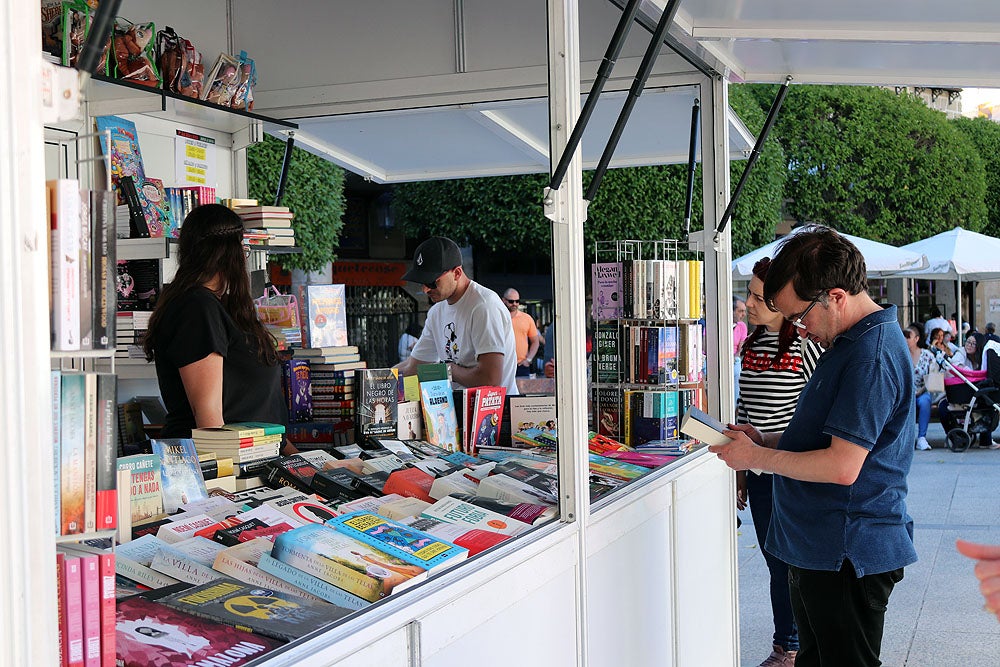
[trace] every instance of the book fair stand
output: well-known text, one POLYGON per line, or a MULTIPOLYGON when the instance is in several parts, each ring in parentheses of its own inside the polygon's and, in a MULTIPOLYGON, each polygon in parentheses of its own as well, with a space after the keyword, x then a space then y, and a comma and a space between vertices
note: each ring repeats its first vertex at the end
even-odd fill
MULTIPOLYGON (((0 626, 0 664, 58 665, 53 486, 49 332, 45 192, 53 158, 69 170, 95 157, 50 137, 44 127, 85 134, 96 116, 125 116, 143 133, 143 156, 162 173, 174 173, 178 135, 213 146, 212 180, 220 197, 246 197, 246 147, 269 132, 380 183, 547 172, 553 180, 537 200, 552 223, 554 292, 558 324, 559 518, 255 660, 253 664, 374 665, 480 665, 737 665, 739 652, 734 483, 730 471, 706 450, 697 450, 591 504, 588 474, 588 385, 583 224, 587 216, 582 170, 701 160, 705 229, 666 243, 670 253, 696 251, 704 265, 705 411, 725 422, 733 411, 730 259, 731 197, 730 159, 755 160, 754 138, 728 109, 728 82, 885 84, 955 89, 964 86, 998 87, 1000 8, 985 0, 960 0, 941 7, 933 3, 788 3, 772 0, 752 4, 606 0, 404 2, 378 3, 248 0, 123 1, 117 14, 174 28, 206 53, 251 53, 258 77, 252 109, 224 111, 139 87, 91 80, 79 91, 78 77, 42 64, 38 8, 31 2, 0 0, 0 35, 8 46, 0 76, 0 339, 8 353, 0 369, 0 401, 7 430, 4 479, 0 487, 0 526, 7 545, 0 553, 0 599, 7 622, 0 626)), ((152 381, 125 364, 112 366, 121 381, 152 381)), ((170 251, 145 246, 119 251, 164 260, 170 251)), ((609 238, 619 259, 629 246, 609 238)), ((764 133, 780 108, 780 92, 764 133)))

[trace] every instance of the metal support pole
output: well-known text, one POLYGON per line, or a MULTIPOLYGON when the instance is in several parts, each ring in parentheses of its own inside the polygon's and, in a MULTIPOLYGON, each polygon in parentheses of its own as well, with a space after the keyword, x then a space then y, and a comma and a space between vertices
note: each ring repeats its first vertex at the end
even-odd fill
POLYGON ((583 109, 551 178, 549 186, 550 190, 558 190, 569 166, 571 160, 580 142, 605 85, 613 69, 637 12, 640 0, 629 0, 616 27, 611 40, 584 105, 583 109))
POLYGON ((280 206, 284 195, 294 147, 294 132, 289 132, 286 142, 285 150, 277 189, 274 202, 274 206, 280 206))
POLYGON ((662 14, 638 69, 622 109, 584 197, 589 202, 594 198, 629 118, 651 72, 667 31, 672 23, 681 0, 670 0, 662 14))
POLYGON ((692 107, 691 125, 689 147, 689 158, 687 168, 687 176, 685 210, 684 222, 685 238, 689 237, 693 202, 694 184, 694 178, 697 160, 696 151, 699 130, 700 114, 700 100, 696 99, 692 107))
POLYGON ((749 156, 743 173, 716 228, 716 236, 717 240, 726 227, 731 217, 742 190, 760 154, 762 148, 776 120, 779 111, 788 91, 791 76, 787 76, 779 90, 769 110, 765 123, 749 156))

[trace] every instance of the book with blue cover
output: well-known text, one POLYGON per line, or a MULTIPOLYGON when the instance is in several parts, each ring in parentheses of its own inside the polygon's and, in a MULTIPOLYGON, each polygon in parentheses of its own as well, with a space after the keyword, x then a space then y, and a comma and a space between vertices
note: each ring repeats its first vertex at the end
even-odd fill
POLYGON ((264 572, 270 574, 319 598, 338 606, 354 610, 366 608, 371 602, 340 588, 304 571, 276 559, 267 553, 261 553, 257 566, 264 572))
POLYGON ((325 524, 341 532, 411 564, 433 571, 455 565, 468 557, 468 550, 386 518, 374 513, 361 511, 347 514, 329 520, 325 524))
POLYGON ((425 434, 427 442, 452 452, 461 451, 454 400, 449 380, 433 380, 420 383, 421 401, 424 417, 425 434))
POLYGON ((188 503, 208 499, 208 494, 193 439, 152 439, 151 443, 153 451, 160 459, 161 469, 162 491, 164 511, 172 514, 188 503))

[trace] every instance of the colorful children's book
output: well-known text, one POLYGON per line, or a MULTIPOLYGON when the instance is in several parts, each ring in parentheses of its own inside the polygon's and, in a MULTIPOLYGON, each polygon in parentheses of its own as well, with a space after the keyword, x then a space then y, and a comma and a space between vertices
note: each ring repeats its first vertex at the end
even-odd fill
POLYGON ((95 119, 98 132, 110 131, 110 147, 102 135, 101 144, 103 153, 110 156, 111 166, 111 178, 112 184, 117 193, 117 201, 120 206, 126 203, 122 191, 118 186, 122 176, 128 176, 133 179, 133 183, 140 185, 144 183, 145 176, 136 126, 133 122, 117 116, 100 116, 95 119))
POLYGON ((140 596, 135 596, 118 601, 116 629, 117 663, 126 667, 173 665, 205 665, 214 664, 239 667, 284 644, 285 642, 261 635, 248 633, 224 624, 190 615, 140 596))
POLYGON ((330 520, 326 524, 341 532, 411 564, 420 566, 431 572, 457 564, 468 557, 468 550, 401 524, 374 513, 361 511, 343 515, 330 520))
POLYGON ((193 439, 155 439, 151 441, 153 452, 160 458, 164 510, 168 513, 176 512, 181 506, 194 501, 208 499, 208 493, 202 473, 193 439))
POLYGON ((332 346, 348 346, 346 315, 345 286, 340 284, 329 284, 327 285, 303 285, 300 289, 306 315, 303 319, 303 346, 314 348, 332 346))
POLYGON ((421 401, 424 417, 425 439, 432 444, 452 452, 460 450, 460 437, 458 432, 454 401, 451 386, 447 379, 429 381, 420 383, 421 395, 421 401))
POLYGON ((162 180, 151 178, 145 178, 138 190, 140 201, 151 239, 166 236, 173 224, 170 205, 165 192, 162 180))

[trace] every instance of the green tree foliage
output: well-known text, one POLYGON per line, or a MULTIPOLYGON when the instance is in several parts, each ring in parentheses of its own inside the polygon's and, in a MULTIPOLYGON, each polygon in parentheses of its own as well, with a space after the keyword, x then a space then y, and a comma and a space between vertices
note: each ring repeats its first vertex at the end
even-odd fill
POLYGON ((967 118, 958 118, 951 122, 962 134, 972 142, 984 164, 986 189, 985 196, 987 223, 980 231, 991 236, 1000 237, 1000 124, 983 117, 973 119, 967 118))
MULTIPOLYGON (((289 207, 295 214, 293 225, 297 245, 303 248, 302 254, 280 255, 284 267, 313 271, 336 259, 345 206, 343 168, 296 147, 294 148, 282 204, 289 207)), ((248 148, 247 160, 249 196, 260 200, 262 204, 272 203, 276 194, 285 150, 285 143, 268 135, 265 140, 248 148)))
MULTIPOLYGON (((550 224, 542 214, 541 198, 547 179, 543 174, 402 184, 395 189, 395 203, 408 236, 446 235, 460 241, 500 251, 549 255, 551 246, 550 224)), ((682 237, 686 179, 684 165, 616 169, 608 171, 589 209, 584 235, 590 257, 595 241, 623 238, 645 240, 682 237)), ((743 254, 772 239, 774 228, 780 218, 785 162, 780 145, 769 139, 744 190, 732 223, 734 254, 743 254)), ((751 95, 735 86, 731 88, 731 104, 754 134, 762 127, 765 116, 751 95)), ((692 229, 702 228, 700 165, 696 173, 692 229)), ((732 164, 732 182, 734 186, 746 165, 741 161, 732 164)), ((588 183, 593 173, 584 173, 584 185, 588 183)))
MULTIPOLYGON (((824 223, 844 232, 899 245, 925 238, 958 225, 979 232, 986 222, 986 185, 983 163, 971 141, 939 112, 929 108, 919 98, 872 87, 820 86, 792 86, 782 109, 774 133, 785 149, 789 172, 785 190, 789 214, 797 220, 824 223)), ((761 104, 772 95, 775 87, 758 87, 754 92, 761 104)))

